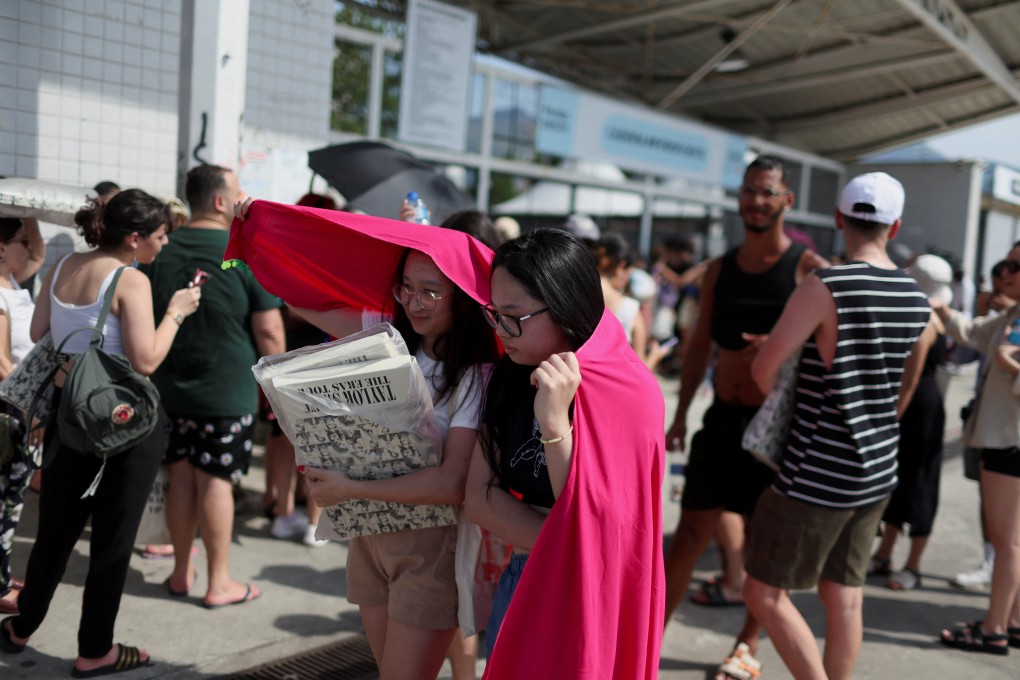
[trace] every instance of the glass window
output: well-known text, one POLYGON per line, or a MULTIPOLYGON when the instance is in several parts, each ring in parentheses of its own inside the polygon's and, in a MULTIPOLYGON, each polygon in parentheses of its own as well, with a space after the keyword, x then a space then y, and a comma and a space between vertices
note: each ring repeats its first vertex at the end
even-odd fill
POLYGON ((389 139, 396 139, 398 132, 402 69, 402 59, 403 53, 395 53, 387 51, 384 58, 383 90, 382 97, 382 106, 380 126, 380 136, 389 139))
POLYGON ((493 157, 525 161, 535 161, 535 126, 538 108, 538 91, 536 86, 517 82, 503 80, 496 77, 493 98, 494 115, 493 144, 493 157))
POLYGON ((333 70, 331 129, 356 134, 367 134, 368 114, 368 96, 372 54, 372 47, 344 41, 338 39, 335 43, 333 70))
POLYGON ((467 152, 472 153, 481 153, 481 135, 484 111, 485 93, 485 81, 487 76, 483 73, 474 73, 471 91, 470 113, 468 129, 467 152))

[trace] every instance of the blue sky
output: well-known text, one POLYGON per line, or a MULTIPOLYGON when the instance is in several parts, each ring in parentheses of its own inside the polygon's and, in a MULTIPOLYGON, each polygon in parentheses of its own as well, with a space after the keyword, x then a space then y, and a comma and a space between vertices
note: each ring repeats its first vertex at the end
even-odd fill
POLYGON ((924 143, 939 153, 951 159, 964 158, 978 158, 983 160, 1002 163, 1020 169, 1020 113, 960 130, 928 138, 924 143))

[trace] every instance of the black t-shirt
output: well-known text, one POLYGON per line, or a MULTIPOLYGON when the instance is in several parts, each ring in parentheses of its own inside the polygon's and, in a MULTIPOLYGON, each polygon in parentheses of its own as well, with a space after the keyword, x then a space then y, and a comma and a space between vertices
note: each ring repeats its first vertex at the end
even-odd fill
POLYGON ((555 500, 549 478, 544 447, 539 441, 543 436, 534 415, 533 400, 527 399, 519 403, 507 413, 506 435, 504 440, 496 441, 500 454, 499 476, 502 488, 520 500, 531 505, 547 508, 551 508, 555 500))

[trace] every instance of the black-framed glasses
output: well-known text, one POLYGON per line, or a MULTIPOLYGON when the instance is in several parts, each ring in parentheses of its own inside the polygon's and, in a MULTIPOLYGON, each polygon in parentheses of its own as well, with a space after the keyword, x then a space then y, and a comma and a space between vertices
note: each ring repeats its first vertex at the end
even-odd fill
POLYGON ((480 308, 484 318, 491 327, 495 330, 499 325, 510 337, 520 337, 523 331, 521 322, 549 311, 549 308, 544 308, 530 314, 519 317, 496 312, 491 306, 483 305, 480 308))
POLYGON ((3 242, 6 244, 10 244, 19 243, 27 249, 29 246, 29 241, 26 236, 21 238, 14 238, 3 242))
POLYGON ((413 297, 421 308, 427 311, 432 311, 436 309, 438 302, 446 297, 429 290, 414 291, 405 285, 401 284, 397 284, 392 287, 391 291, 395 300, 403 306, 407 306, 413 297))
POLYGON ((1003 270, 1011 274, 1016 274, 1014 273, 1020 272, 1020 260, 1015 260, 1009 259, 1003 261, 1003 270))

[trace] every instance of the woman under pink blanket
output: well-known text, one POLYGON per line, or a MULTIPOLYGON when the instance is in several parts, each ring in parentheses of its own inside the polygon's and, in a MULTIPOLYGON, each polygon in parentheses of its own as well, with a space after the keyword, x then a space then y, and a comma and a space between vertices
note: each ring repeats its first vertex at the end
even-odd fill
POLYGON ((501 580, 485 635, 490 654, 485 678, 635 679, 656 677, 662 628, 661 488, 664 454, 662 445, 663 399, 655 380, 630 348, 619 322, 604 307, 599 278, 587 249, 567 233, 557 230, 534 230, 496 250, 491 277, 492 304, 482 308, 507 350, 493 373, 483 413, 483 431, 471 462, 464 506, 470 518, 517 548, 501 580))

